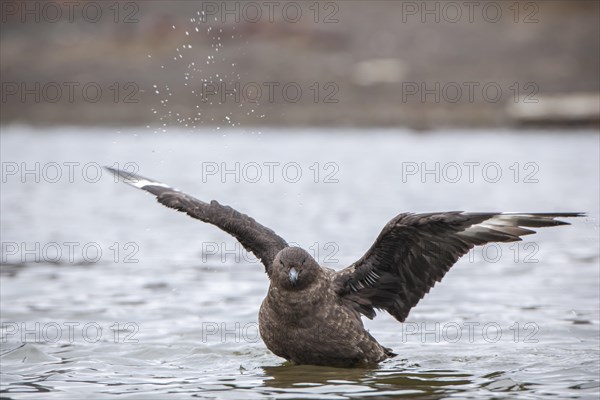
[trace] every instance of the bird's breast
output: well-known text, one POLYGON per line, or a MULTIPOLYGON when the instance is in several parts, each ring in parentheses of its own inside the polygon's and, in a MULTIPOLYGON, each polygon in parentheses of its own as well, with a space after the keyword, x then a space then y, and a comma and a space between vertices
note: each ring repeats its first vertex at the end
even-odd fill
POLYGON ((331 289, 327 281, 316 284, 302 290, 287 290, 271 286, 261 308, 273 319, 289 328, 291 327, 306 328, 318 323, 322 319, 326 317, 327 310, 331 308, 332 304, 336 302, 336 295, 331 289))

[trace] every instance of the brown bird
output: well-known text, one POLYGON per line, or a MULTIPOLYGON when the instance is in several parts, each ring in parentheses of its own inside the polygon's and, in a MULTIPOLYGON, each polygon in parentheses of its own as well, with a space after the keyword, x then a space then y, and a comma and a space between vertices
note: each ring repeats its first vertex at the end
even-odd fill
POLYGON ((270 282, 268 293, 259 310, 259 328, 262 339, 273 353, 293 363, 348 367, 375 364, 396 355, 391 350, 379 344, 364 328, 360 315, 371 319, 376 316, 375 309, 386 311, 403 323, 410 311, 448 271, 457 260, 475 246, 493 242, 518 242, 522 236, 536 232, 525 227, 543 227, 569 224, 554 218, 561 217, 581 217, 583 213, 485 213, 445 212, 420 214, 402 213, 388 222, 374 243, 364 256, 348 267, 339 271, 321 267, 307 251, 297 247, 291 247, 279 236, 250 217, 215 201, 206 203, 169 186, 140 176, 106 167, 113 173, 131 185, 152 193, 162 205, 187 213, 191 217, 213 224, 234 237, 263 263, 270 282))

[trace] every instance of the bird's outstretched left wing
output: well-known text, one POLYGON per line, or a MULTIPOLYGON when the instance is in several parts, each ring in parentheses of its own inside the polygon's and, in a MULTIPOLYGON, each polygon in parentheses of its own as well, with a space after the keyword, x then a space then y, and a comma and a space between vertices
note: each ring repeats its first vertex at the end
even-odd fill
POLYGON ((384 309, 401 322, 405 320, 410 310, 446 273, 456 261, 473 247, 491 242, 509 242, 521 240, 520 236, 536 233, 523 227, 543 227, 569 224, 554 218, 561 217, 576 217, 584 215, 579 213, 538 213, 530 214, 445 212, 424 214, 400 214, 386 225, 373 245, 362 258, 347 268, 337 273, 336 282, 337 291, 342 300, 369 318, 375 317, 375 309, 384 309))
POLYGON ((189 216, 214 225, 233 236, 242 244, 245 249, 253 253, 265 265, 266 271, 269 275, 273 260, 278 252, 288 246, 285 240, 270 229, 260 224, 250 217, 228 206, 221 205, 216 200, 206 203, 167 185, 138 175, 106 167, 110 171, 128 184, 151 193, 156 196, 158 202, 166 206, 188 214, 189 216))

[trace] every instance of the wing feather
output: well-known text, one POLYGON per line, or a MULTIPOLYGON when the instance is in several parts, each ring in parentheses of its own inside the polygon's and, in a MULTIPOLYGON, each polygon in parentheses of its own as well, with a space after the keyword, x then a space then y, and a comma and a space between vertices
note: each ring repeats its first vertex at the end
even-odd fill
POLYGON ((577 217, 585 215, 580 213, 536 213, 530 214, 508 213, 467 213, 454 211, 441 213, 415 214, 408 213, 398 215, 386 225, 373 245, 362 258, 347 268, 337 273, 336 280, 337 291, 342 300, 348 303, 369 318, 375 317, 375 309, 384 309, 402 323, 406 318, 411 308, 415 306, 436 283, 440 281, 457 260, 475 246, 493 242, 508 242, 519 241, 521 236, 535 233, 530 227, 542 227, 564 225, 568 223, 554 219, 560 217, 577 217))
POLYGON ((228 206, 224 206, 213 200, 209 203, 204 202, 162 183, 130 173, 107 167, 106 168, 126 183, 155 195, 158 202, 166 206, 185 213, 192 217, 214 225, 233 236, 240 242, 245 249, 253 253, 264 264, 266 271, 269 275, 273 260, 278 252, 288 246, 285 240, 270 229, 260 224, 250 217, 228 206))

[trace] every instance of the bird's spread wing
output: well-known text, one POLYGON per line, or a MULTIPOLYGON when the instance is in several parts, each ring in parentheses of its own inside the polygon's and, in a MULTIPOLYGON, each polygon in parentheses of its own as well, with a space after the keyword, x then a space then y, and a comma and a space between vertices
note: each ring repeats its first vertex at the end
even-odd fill
POLYGON ((458 259, 476 245, 481 245, 491 242, 509 242, 521 240, 520 236, 536 233, 524 227, 542 227, 569 224, 554 218, 561 217, 574 217, 584 215, 577 213, 531 214, 446 212, 425 214, 400 214, 386 225, 373 245, 362 258, 347 268, 338 272, 336 279, 336 289, 342 300, 369 318, 375 317, 375 309, 384 309, 402 323, 411 309, 440 280, 458 259))
POLYGON ((250 217, 228 206, 221 205, 216 200, 206 203, 169 186, 134 174, 106 167, 110 171, 128 184, 151 193, 156 196, 158 202, 166 206, 188 214, 189 216, 214 225, 233 236, 242 244, 245 249, 253 253, 265 265, 266 271, 270 276, 270 270, 273 260, 278 252, 288 246, 285 240, 270 229, 260 224, 250 217))

